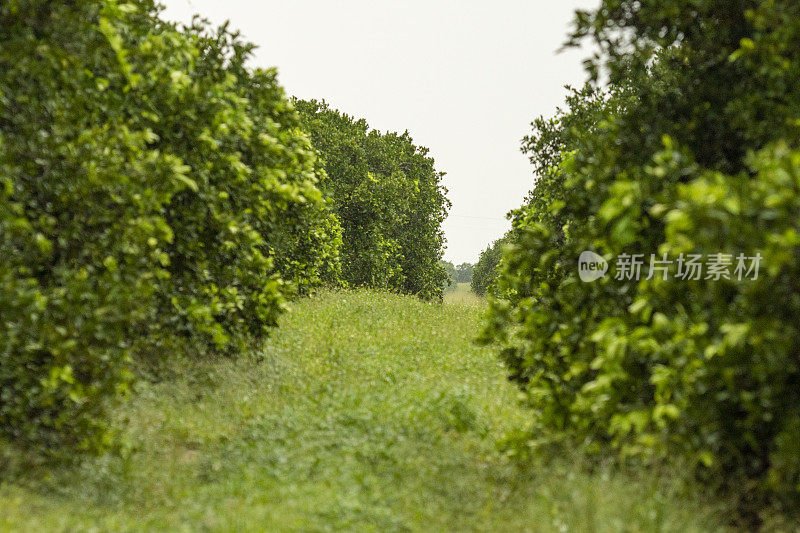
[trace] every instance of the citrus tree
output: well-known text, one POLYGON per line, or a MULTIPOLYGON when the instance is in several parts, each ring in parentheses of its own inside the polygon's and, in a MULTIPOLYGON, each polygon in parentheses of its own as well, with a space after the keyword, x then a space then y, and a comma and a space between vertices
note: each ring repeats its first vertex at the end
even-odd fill
POLYGON ((526 204, 514 215, 513 236, 501 262, 486 338, 500 344, 502 356, 534 409, 536 439, 566 438, 595 451, 615 449, 623 456, 651 460, 682 457, 703 481, 738 495, 743 514, 754 513, 766 503, 794 506, 798 500, 800 473, 796 444, 800 439, 798 332, 795 317, 798 310, 798 193, 800 74, 800 5, 790 1, 642 0, 605 0, 597 11, 578 12, 572 42, 591 37, 601 52, 588 63, 590 72, 610 79, 609 93, 598 99, 585 92, 554 122, 540 121, 524 145, 542 174, 526 204), (727 275, 681 278, 682 258, 717 255, 763 259, 759 273, 741 280, 732 263, 727 275), (594 251, 611 265, 607 277, 588 283, 579 279, 578 260, 583 251, 594 251), (667 269, 653 276, 627 276, 618 259, 637 255, 664 260, 667 269))
POLYGON ((323 184, 323 189, 331 198, 342 227, 342 279, 350 285, 390 289, 427 298, 439 298, 448 275, 439 262, 443 254, 444 240, 441 226, 450 205, 441 182, 443 174, 436 170, 427 148, 416 146, 408 133, 383 133, 370 129, 365 120, 358 120, 332 109, 325 102, 309 101, 296 101, 304 126, 310 133, 314 147, 320 152, 328 178, 323 184))
POLYGON ((125 395, 133 375, 131 361, 169 357, 178 348, 221 350, 234 354, 250 339, 262 338, 274 323, 286 299, 319 283, 323 278, 338 276, 339 225, 317 185, 325 179, 296 113, 271 71, 251 70, 244 66, 252 48, 225 27, 213 30, 199 20, 185 28, 162 22, 152 1, 77 0, 72 2, 16 0, 0 3, 0 299, 0 437, 29 448, 68 457, 76 450, 102 451, 111 443, 107 421, 108 408, 125 395))

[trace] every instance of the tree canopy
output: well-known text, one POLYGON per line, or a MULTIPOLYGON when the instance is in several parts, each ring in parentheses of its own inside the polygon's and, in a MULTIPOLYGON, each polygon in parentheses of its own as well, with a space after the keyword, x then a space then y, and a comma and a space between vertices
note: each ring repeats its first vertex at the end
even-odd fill
POLYGON ((800 466, 796 444, 800 439, 798 336, 798 214, 800 110, 800 5, 792 1, 650 0, 604 0, 596 11, 578 12, 571 43, 591 38, 601 52, 586 62, 591 75, 609 79, 608 88, 573 91, 566 109, 551 120, 539 119, 523 144, 538 174, 537 184, 515 217, 509 244, 501 261, 486 339, 499 343, 502 356, 532 406, 537 443, 563 437, 590 450, 615 449, 622 457, 646 460, 682 457, 706 483, 740 496, 745 516, 765 502, 790 506, 797 502, 800 466), (733 276, 679 280, 681 257, 716 255, 764 258, 758 279, 740 280, 733 276), (618 258, 636 256, 670 260, 667 274, 637 279, 619 275, 618 258), (578 260, 583 252, 592 251, 611 265, 609 274, 591 283, 579 279, 578 260))
POLYGON ((253 47, 224 26, 215 30, 198 19, 185 28, 162 22, 154 2, 20 0, 0 4, 0 277, 0 436, 45 453, 70 455, 73 450, 104 450, 111 442, 107 429, 107 409, 124 396, 133 375, 133 360, 155 361, 177 351, 201 353, 209 349, 235 355, 249 340, 262 338, 274 324, 286 300, 337 274, 340 227, 317 185, 325 178, 307 136, 301 131, 299 118, 277 82, 275 72, 244 67, 253 47))
POLYGON ((315 147, 320 153, 328 178, 321 186, 331 199, 342 228, 342 279, 349 285, 390 289, 427 298, 439 298, 447 275, 440 263, 445 242, 441 226, 450 205, 441 182, 443 173, 437 171, 427 148, 416 146, 408 133, 384 133, 371 129, 364 119, 356 119, 331 108, 324 102, 299 100, 295 103, 315 147))

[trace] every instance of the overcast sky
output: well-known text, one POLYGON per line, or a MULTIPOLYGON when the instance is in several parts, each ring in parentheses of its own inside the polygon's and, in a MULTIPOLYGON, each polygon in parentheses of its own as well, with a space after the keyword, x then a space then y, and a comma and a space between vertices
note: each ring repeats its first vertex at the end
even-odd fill
POLYGON ((569 30, 574 9, 596 7, 598 0, 338 0, 162 0, 166 5, 165 18, 187 22, 195 12, 217 24, 227 20, 249 40, 258 45, 253 65, 278 68, 279 78, 289 94, 306 99, 324 99, 343 112, 365 118, 373 129, 410 132, 416 144, 429 147, 438 169, 447 172, 445 182, 453 207, 444 227, 448 242, 445 258, 456 263, 476 262, 481 251, 510 227, 504 214, 520 205, 532 182, 531 166, 519 150, 520 140, 529 130, 532 119, 539 115, 552 115, 564 99, 564 84, 580 85, 586 79, 581 64, 584 54, 578 50, 556 54, 569 30))

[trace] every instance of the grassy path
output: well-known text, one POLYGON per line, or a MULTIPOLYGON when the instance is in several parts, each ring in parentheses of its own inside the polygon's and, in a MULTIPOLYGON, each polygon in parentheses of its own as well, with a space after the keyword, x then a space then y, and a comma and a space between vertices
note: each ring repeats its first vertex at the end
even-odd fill
POLYGON ((546 464, 519 466, 495 446, 505 434, 524 425, 527 413, 516 404, 516 389, 505 381, 503 369, 492 352, 471 343, 479 326, 482 302, 461 292, 449 294, 445 305, 425 304, 412 298, 368 292, 325 293, 295 304, 269 342, 251 360, 184 363, 171 379, 142 385, 120 418, 129 420, 125 430, 133 448, 127 459, 107 456, 68 470, 28 472, 20 477, 12 455, 5 454, 6 479, 0 483, 0 530, 31 531, 184 530, 188 531, 335 530, 408 531, 706 531, 715 518, 691 499, 679 499, 660 481, 601 472, 589 474, 566 458, 546 464))

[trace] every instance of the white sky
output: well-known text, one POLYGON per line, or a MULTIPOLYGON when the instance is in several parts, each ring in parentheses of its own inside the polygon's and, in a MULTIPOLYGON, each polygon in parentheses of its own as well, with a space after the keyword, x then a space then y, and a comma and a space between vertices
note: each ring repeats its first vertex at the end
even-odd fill
POLYGON ((195 12, 217 24, 227 20, 250 41, 259 45, 253 65, 278 68, 280 80, 290 95, 327 100, 334 108, 367 120, 371 127, 384 131, 409 131, 416 144, 429 147, 438 169, 447 172, 445 182, 453 207, 444 227, 448 243, 445 258, 456 263, 476 262, 481 251, 510 227, 504 214, 520 205, 533 180, 528 160, 519 151, 520 140, 530 129, 529 123, 538 115, 552 115, 564 99, 564 84, 581 85, 585 78, 581 62, 585 54, 574 50, 556 54, 569 30, 573 11, 578 7, 595 8, 599 0, 339 0, 161 0, 167 6, 164 18, 186 22, 195 12))

